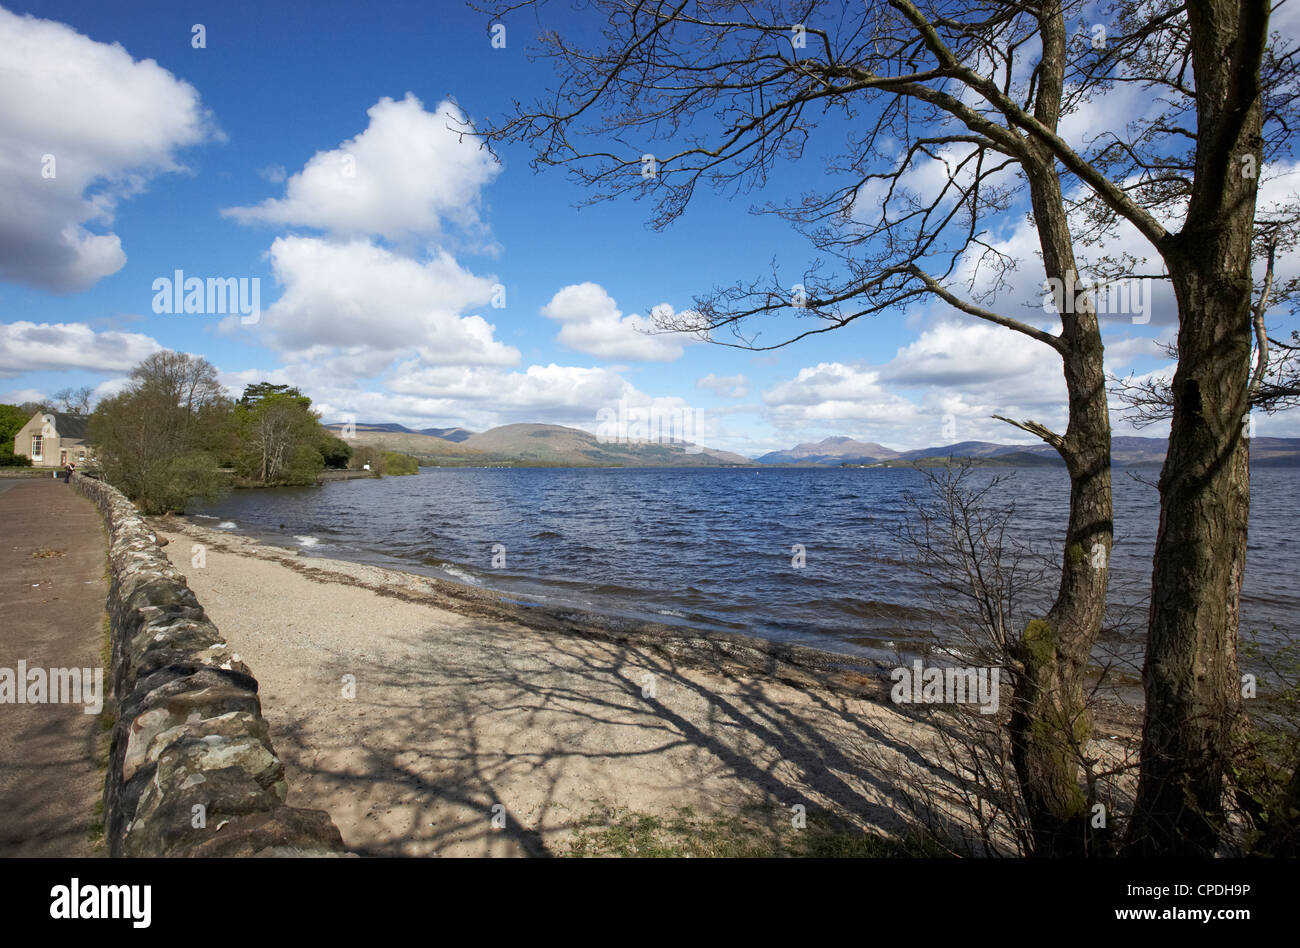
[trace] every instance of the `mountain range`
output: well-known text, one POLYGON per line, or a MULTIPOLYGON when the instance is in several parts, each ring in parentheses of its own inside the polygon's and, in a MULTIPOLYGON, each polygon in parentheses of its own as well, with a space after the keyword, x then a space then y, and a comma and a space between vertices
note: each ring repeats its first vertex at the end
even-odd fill
MULTIPOLYGON (((352 439, 356 443, 412 455, 429 465, 464 466, 506 465, 515 466, 662 466, 681 467, 762 465, 841 466, 905 466, 962 457, 990 466, 1055 466, 1063 463, 1053 448, 1045 444, 1006 444, 982 441, 964 441, 946 445, 903 451, 846 437, 830 437, 815 443, 805 443, 750 459, 734 453, 680 442, 660 443, 606 443, 587 431, 564 426, 539 424, 511 424, 476 433, 461 427, 412 429, 396 423, 356 423, 352 439)), ((1158 465, 1163 462, 1167 444, 1166 438, 1113 436, 1112 459, 1116 466, 1158 465)), ((1254 466, 1300 466, 1300 439, 1255 437, 1251 443, 1251 461, 1254 466)), ((342 435, 345 427, 339 423, 325 426, 342 435)))
MULTIPOLYGON (((654 443, 623 443, 602 441, 587 431, 563 426, 538 424, 511 424, 476 433, 461 428, 413 430, 397 424, 356 423, 349 439, 354 443, 412 455, 429 466, 554 466, 561 467, 616 466, 653 466, 690 467, 751 465, 753 461, 738 454, 697 446, 684 442, 654 443)), ((343 435, 344 425, 331 424, 324 427, 343 435)))
MULTIPOLYGON (((953 458, 967 458, 998 466, 1035 466, 1064 464, 1055 449, 1045 443, 1029 444, 1005 444, 981 441, 968 441, 900 452, 879 444, 859 441, 845 437, 831 437, 815 443, 804 443, 787 450, 770 452, 755 459, 759 464, 811 464, 825 466, 857 465, 884 466, 906 466, 919 462, 953 458)), ((1158 465, 1163 462, 1167 448, 1167 439, 1135 436, 1112 436, 1112 463, 1118 466, 1158 465)), ((1256 466, 1300 466, 1300 439, 1257 437, 1251 440, 1251 463, 1256 466)))

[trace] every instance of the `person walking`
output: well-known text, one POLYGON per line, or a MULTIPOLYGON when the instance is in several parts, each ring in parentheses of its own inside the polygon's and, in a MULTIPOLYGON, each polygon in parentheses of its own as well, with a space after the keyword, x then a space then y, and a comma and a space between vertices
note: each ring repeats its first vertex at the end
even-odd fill
POLYGON ((65 484, 69 483, 73 472, 75 469, 75 465, 71 463, 68 463, 65 468, 65 473, 64 480, 65 484))

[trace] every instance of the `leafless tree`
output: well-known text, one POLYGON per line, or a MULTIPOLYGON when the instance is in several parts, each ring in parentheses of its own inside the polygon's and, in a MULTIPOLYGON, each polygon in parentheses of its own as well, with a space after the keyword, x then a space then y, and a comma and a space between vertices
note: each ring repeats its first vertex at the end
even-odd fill
POLYGON ((60 405, 62 411, 74 414, 83 415, 89 413, 94 390, 87 386, 76 388, 67 387, 53 394, 54 401, 60 405))
MULTIPOLYGON (((1090 293, 1059 293, 1060 333, 1050 333, 987 306, 1014 266, 987 238, 987 218, 1011 207, 1016 189, 1027 185, 1047 279, 1080 286, 1074 239, 1104 243, 1123 222, 1148 241, 1179 302, 1180 335, 1148 634, 1146 767, 1134 835, 1135 852, 1212 853, 1222 822, 1223 780, 1235 703, 1237 617, 1249 500, 1241 422, 1249 401, 1252 292, 1250 266, 1260 168, 1289 144, 1296 61, 1294 48, 1267 33, 1269 6, 1259 0, 1121 0, 1102 7, 1070 0, 835 3, 721 0, 606 0, 583 6, 604 13, 603 46, 585 49, 553 30, 542 41, 560 76, 553 94, 487 129, 488 141, 526 141, 535 148, 535 164, 565 166, 600 199, 656 197, 655 226, 664 227, 683 214, 701 183, 735 191, 764 187, 776 164, 827 151, 826 136, 844 138, 823 190, 757 209, 789 220, 819 252, 793 293, 774 265, 771 277, 717 288, 659 326, 746 348, 770 349, 932 297, 1047 344, 1060 355, 1069 398, 1069 423, 1063 434, 1031 421, 1012 422, 1057 447, 1072 477, 1071 510, 1058 597, 1045 618, 1052 648, 1024 648, 1035 661, 1016 700, 1023 712, 1011 725, 1039 853, 1080 852, 1083 796, 1054 720, 1061 705, 1082 710, 1082 676, 1104 612, 1106 570, 1091 567, 1094 548, 1108 555, 1112 539, 1108 418, 1100 334, 1090 293), (1060 118, 1121 82, 1159 95, 1163 108, 1076 149, 1058 133, 1060 118), (752 321, 792 313, 811 324, 764 343, 752 321), (910 189, 908 173, 928 160, 944 167, 932 192, 910 189), (1071 20, 1102 16, 1104 40, 1089 28, 1070 33, 1071 20), (1194 676, 1193 666, 1208 656, 1212 673, 1194 676), (1086 196, 1067 200, 1062 182, 1086 196)), ((1133 274, 1135 260, 1100 258, 1096 275, 1133 274)))
MULTIPOLYGON (((1263 264, 1264 270, 1259 290, 1251 311, 1254 346, 1251 358, 1252 371, 1249 395, 1250 411, 1259 410, 1270 414, 1300 405, 1300 333, 1292 329, 1289 342, 1277 339, 1278 331, 1267 326, 1267 317, 1270 310, 1278 309, 1293 317, 1300 302, 1300 277, 1294 276, 1279 283, 1276 270, 1279 255, 1294 252, 1300 240, 1300 213, 1256 221, 1255 255, 1263 264)), ((1111 390, 1125 407, 1125 420, 1138 429, 1168 421, 1172 415, 1173 397, 1170 380, 1160 375, 1111 377, 1111 390)), ((1166 343, 1161 348, 1166 357, 1175 363, 1178 357, 1177 345, 1166 343)))
MULTIPOLYGON (((919 469, 922 487, 906 496, 906 515, 894 529, 899 553, 936 593, 924 606, 936 617, 941 663, 997 669, 1005 688, 1022 688, 1025 671, 1021 633, 1042 611, 1041 582, 1059 568, 1047 547, 1016 532, 1013 474, 995 474, 966 462, 919 469)), ((941 843, 987 855, 1037 852, 1006 725, 1006 714, 988 714, 969 706, 936 703, 913 706, 911 710, 931 723, 936 742, 928 750, 938 761, 942 772, 918 780, 916 773, 892 772, 914 817, 941 843)), ((1065 750, 1084 774, 1090 818, 1084 853, 1098 855, 1115 852, 1115 816, 1130 799, 1133 765, 1121 754, 1102 754, 1079 716, 1060 722, 1062 731, 1072 735, 1065 750), (1108 818, 1096 818, 1098 803, 1108 818)), ((1102 667, 1084 696, 1089 717, 1108 680, 1109 667, 1102 667)), ((901 766, 863 748, 875 768, 901 766)))
POLYGON ((658 327, 749 349, 770 349, 926 300, 936 300, 1045 344, 1059 356, 1068 395, 1070 421, 1062 434, 1037 421, 1004 419, 1052 445, 1066 461, 1072 500, 1057 595, 1045 618, 1053 630, 1051 648, 1022 649, 1026 664, 1011 726, 1016 760, 1040 855, 1077 855, 1084 849, 1086 804, 1078 768, 1064 748, 1075 740, 1056 726, 1062 705, 1087 728, 1082 679, 1104 614, 1109 552, 1113 540, 1108 418, 1100 329, 1090 293, 1058 293, 1059 333, 991 308, 1017 264, 989 240, 988 219, 1010 208, 1017 190, 1028 187, 1045 275, 1061 287, 1081 286, 1056 154, 1068 69, 1081 41, 1066 21, 1081 2, 936 4, 927 14, 909 0, 853 6, 821 2, 608 2, 593 5, 607 15, 604 49, 581 50, 556 32, 543 37, 561 76, 555 96, 487 129, 488 141, 530 141, 540 164, 565 165, 602 200, 624 195, 657 197, 656 226, 665 227, 685 211, 699 183, 742 190, 764 186, 776 163, 801 157, 813 138, 843 137, 825 190, 757 209, 787 219, 820 254, 792 289, 774 266, 769 278, 722 287, 698 298, 692 311, 659 318, 658 327), (751 321, 791 315, 812 325, 764 343, 751 321), (911 184, 911 174, 938 169, 938 185, 923 194, 911 184), (648 142, 663 143, 662 156, 647 154, 648 142))
POLYGON ((150 356, 133 369, 126 389, 116 396, 101 401, 91 418, 89 436, 107 480, 122 488, 148 514, 183 509, 188 498, 198 495, 214 496, 219 485, 210 451, 227 439, 230 402, 218 380, 215 367, 203 359, 183 353, 161 351, 150 356))

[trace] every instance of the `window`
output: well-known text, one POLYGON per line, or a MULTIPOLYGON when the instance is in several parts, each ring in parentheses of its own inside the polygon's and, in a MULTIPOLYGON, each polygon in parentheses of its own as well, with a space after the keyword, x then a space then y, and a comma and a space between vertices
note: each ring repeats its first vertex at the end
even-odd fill
POLYGON ((43 443, 43 437, 40 435, 32 435, 32 461, 38 461, 43 460, 43 455, 42 451, 43 443))
POLYGON ((78 462, 80 463, 85 462, 86 456, 84 451, 80 451, 78 457, 78 462))

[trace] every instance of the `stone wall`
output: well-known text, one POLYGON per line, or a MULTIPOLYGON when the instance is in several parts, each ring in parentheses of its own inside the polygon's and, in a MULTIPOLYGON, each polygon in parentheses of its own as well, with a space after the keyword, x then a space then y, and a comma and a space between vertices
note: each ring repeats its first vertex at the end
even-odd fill
POLYGON ((110 856, 222 856, 339 855, 344 850, 340 833, 326 812, 287 806, 284 769, 271 744, 267 724, 261 714, 257 680, 225 642, 130 501, 111 485, 76 473, 72 482, 99 507, 109 533, 111 660, 112 701, 106 706, 116 712, 104 798, 104 824, 110 856))

